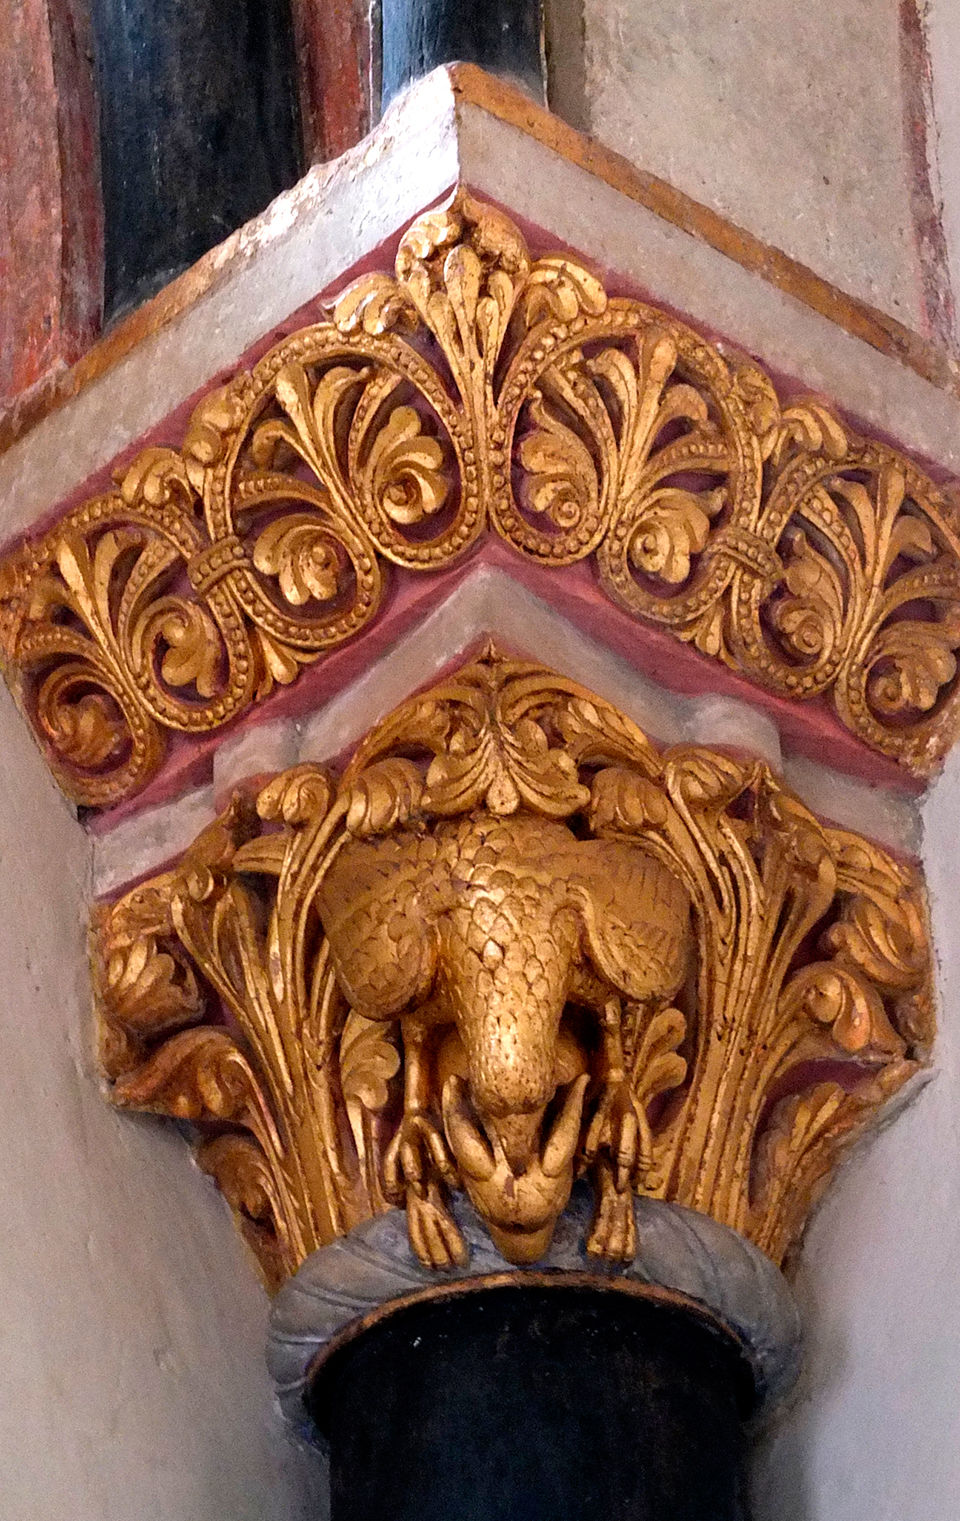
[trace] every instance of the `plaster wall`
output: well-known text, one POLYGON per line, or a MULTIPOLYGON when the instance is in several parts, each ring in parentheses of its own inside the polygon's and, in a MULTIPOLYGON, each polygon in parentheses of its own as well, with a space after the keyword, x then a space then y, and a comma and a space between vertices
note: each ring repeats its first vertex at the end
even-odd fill
MULTIPOLYGON (((896 0, 832 0, 828 8, 785 0, 740 0, 737 4, 684 0, 666 6, 626 0, 584 0, 583 124, 603 142, 807 265, 842 289, 921 330, 927 325, 920 261, 911 203, 916 172, 904 123, 911 109, 901 61, 900 7, 896 0)), ((571 84, 568 76, 557 82, 559 109, 570 110, 571 84)), ((569 76, 572 65, 566 52, 557 55, 557 69, 569 76)), ((567 9, 571 0, 551 0, 567 9)))
POLYGON ((935 189, 941 203, 943 229, 952 287, 955 292, 960 290, 960 88, 960 7, 955 0, 928 0, 926 19, 931 75, 930 86, 934 121, 932 137, 937 174, 935 189))
MULTIPOLYGON (((188 1161, 170 1124, 113 1114, 99 1097, 87 1048, 89 997, 82 949, 90 864, 88 843, 55 790, 4 692, 0 694, 0 955, 4 996, 0 1002, 0 1294, 5 1393, 0 1405, 0 1521, 292 1521, 321 1512, 315 1459, 290 1448, 275 1421, 262 1355, 266 1305, 221 1201, 188 1161)), ((667 8, 625 0, 585 0, 584 125, 640 166, 658 173, 858 296, 921 328, 925 320, 904 136, 896 0, 835 0, 829 11, 792 0, 681 0, 667 8)), ((960 990, 960 932, 955 925, 953 842, 960 838, 960 756, 956 756, 927 804, 927 860, 941 960, 942 1030, 936 1074, 890 1127, 851 1157, 810 1229, 796 1277, 807 1326, 807 1369, 791 1405, 764 1440, 756 1468, 757 1521, 946 1521, 960 1514, 960 1414, 956 1394, 960 1315, 955 1276, 960 1247, 960 1031, 950 1021, 960 990)), ((200 309, 188 389, 331 278, 349 222, 382 235, 422 205, 425 185, 444 189, 461 165, 448 136, 432 159, 411 149, 397 118, 406 176, 385 152, 335 221, 327 181, 308 232, 320 254, 311 267, 293 239, 267 273, 252 261, 200 309)), ((614 208, 538 149, 476 112, 462 130, 486 146, 468 161, 471 181, 508 200, 522 180, 531 214, 552 225, 540 203, 564 201, 565 236, 579 214, 645 254, 649 281, 669 267, 674 300, 693 300, 679 276, 709 285, 715 320, 738 335, 743 324, 720 322, 746 278, 738 268, 724 282, 699 246, 671 227, 641 244, 635 212, 614 208)), ((951 96, 960 40, 956 0, 933 0, 933 48, 948 229, 960 269, 960 158, 960 113, 951 96)), ((108 458, 129 439, 115 432, 124 419, 103 388, 94 427, 71 426, 108 458)), ((764 314, 779 340, 793 319, 765 292, 744 287, 743 309, 764 314)), ((153 365, 185 347, 173 325, 153 344, 153 365)), ((835 377, 792 352, 787 362, 827 390, 835 377)), ((829 330, 823 353, 844 355, 845 334, 829 330)), ((620 245, 601 250, 618 269, 631 267, 620 245)), ((128 407, 146 393, 125 379, 128 407)), ((10 490, 9 502, 37 501, 36 493, 10 490)), ((292 196, 273 215, 295 221, 292 196)), ((935 402, 923 394, 916 411, 928 417, 935 402)), ((37 430, 46 459, 59 456, 37 430)))
POLYGON ((888 1129, 865 1140, 835 1179, 806 1236, 795 1281, 805 1325, 805 1370, 790 1408, 780 1416, 760 1449, 756 1474, 756 1521, 948 1521, 960 1514, 960 1402, 957 1397, 960 1344, 960 1299, 956 1288, 960 1243, 960 933, 957 920, 956 842, 960 835, 960 754, 955 750, 924 808, 925 858, 939 966, 939 1037, 934 1076, 912 1095, 888 1129))
POLYGON ((317 1459, 291 1448, 275 1414, 263 1357, 267 1304, 219 1195, 188 1159, 184 1141, 169 1124, 115 1114, 103 1101, 91 1070, 89 1000, 84 944, 90 844, 54 787, 5 690, 0 695, 0 945, 3 988, 0 1003, 0 1237, 0 1521, 291 1521, 319 1515, 317 1459))

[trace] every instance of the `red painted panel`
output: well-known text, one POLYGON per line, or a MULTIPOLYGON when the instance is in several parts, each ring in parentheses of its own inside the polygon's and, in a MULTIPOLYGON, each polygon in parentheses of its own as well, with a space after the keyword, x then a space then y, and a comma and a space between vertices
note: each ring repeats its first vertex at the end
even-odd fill
POLYGON ((94 338, 99 324, 102 246, 98 156, 89 48, 80 0, 19 0, 5 7, 4 41, 0 51, 0 402, 11 399, 54 369, 72 363, 94 338))

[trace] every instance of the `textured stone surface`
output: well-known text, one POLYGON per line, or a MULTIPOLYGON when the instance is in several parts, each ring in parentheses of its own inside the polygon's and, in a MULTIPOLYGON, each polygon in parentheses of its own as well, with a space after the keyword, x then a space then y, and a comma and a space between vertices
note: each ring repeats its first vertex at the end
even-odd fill
POLYGON ((912 166, 906 145, 898 6, 887 0, 836 0, 828 7, 796 5, 795 0, 742 0, 735 5, 696 0, 666 6, 636 5, 630 0, 585 0, 586 96, 592 129, 603 141, 807 264, 845 290, 923 329, 927 321, 911 201, 912 166))
POLYGON ((684 739, 691 743, 729 747, 746 751, 763 759, 775 770, 780 770, 782 761, 780 737, 773 719, 745 702, 716 693, 690 699, 683 725, 684 739))
POLYGON ((180 855, 202 829, 216 817, 213 786, 188 790, 174 802, 145 809, 122 822, 105 834, 93 836, 93 879, 95 896, 111 895, 140 877, 158 872, 180 855))
POLYGON ((256 779, 269 777, 293 765, 298 757, 299 727, 292 719, 279 721, 252 724, 225 739, 215 752, 213 767, 213 804, 218 810, 227 803, 234 789, 255 784, 256 779))
POLYGON ((95 120, 82 7, 78 0, 14 0, 3 8, 3 44, 0 48, 0 405, 51 371, 73 361, 93 337, 99 314, 100 223, 95 120))
POLYGON ((285 1415, 300 1422, 305 1371, 312 1358, 351 1322, 392 1300, 444 1282, 456 1282, 504 1272, 590 1272, 602 1284, 629 1280, 675 1290, 707 1306, 739 1335, 752 1362, 759 1390, 772 1404, 788 1390, 796 1377, 799 1354, 799 1319, 786 1280, 765 1255, 732 1230, 681 1206, 641 1198, 634 1201, 640 1247, 631 1265, 599 1265, 587 1256, 584 1244, 592 1209, 590 1190, 578 1184, 546 1256, 528 1270, 511 1266, 497 1251, 469 1203, 459 1194, 453 1201, 454 1214, 470 1251, 469 1266, 439 1274, 420 1265, 409 1245, 404 1214, 395 1210, 357 1228, 347 1236, 312 1254, 273 1301, 267 1357, 285 1415))
POLYGON ((903 853, 916 855, 921 847, 920 809, 917 801, 886 787, 843 774, 827 764, 821 764, 806 756, 793 753, 784 758, 783 777, 814 812, 840 826, 856 830, 903 853))
POLYGON ((956 87, 960 63, 960 9, 955 0, 928 0, 925 11, 931 74, 929 82, 934 118, 936 161, 937 174, 934 189, 942 199, 942 229, 945 240, 955 307, 960 289, 960 90, 956 87))
POLYGON ((290 1445, 275 1416, 261 1352, 268 1307, 220 1196, 188 1161, 176 1130, 111 1110, 99 1091, 89 1039, 90 993, 85 953, 90 845, 52 784, 5 691, 0 694, 0 961, 4 991, 0 1006, 0 1279, 4 1394, 0 1404, 0 1517, 13 1521, 286 1521, 316 1521, 322 1514, 322 1477, 313 1461, 290 1445))
POLYGON ((804 1371, 790 1406, 770 1433, 757 1463, 755 1517, 757 1521, 942 1521, 960 1515, 960 1403, 957 1399, 960 1315, 956 1283, 960 1246, 960 1066, 960 937, 957 918, 958 842, 960 838, 960 755, 954 754, 924 809, 924 855, 939 965, 940 1024, 932 1079, 912 1091, 912 1100, 891 1126, 865 1139, 834 1178, 824 1204, 808 1228, 794 1281, 805 1328, 804 1371))

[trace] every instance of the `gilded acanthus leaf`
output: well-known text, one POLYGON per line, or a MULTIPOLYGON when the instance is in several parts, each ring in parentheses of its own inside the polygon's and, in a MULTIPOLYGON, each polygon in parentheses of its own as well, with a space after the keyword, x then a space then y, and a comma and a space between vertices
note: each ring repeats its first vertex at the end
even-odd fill
POLYGON ((334 791, 330 777, 324 768, 312 763, 303 763, 283 773, 262 790, 257 801, 258 815, 266 822, 282 822, 289 825, 302 824, 325 815, 333 799, 334 791))
POLYGON ((401 1058, 396 1045, 389 1037, 389 1027, 385 1030, 382 1022, 353 1013, 346 1020, 340 1043, 340 1078, 343 1097, 348 1106, 353 1103, 375 1114, 386 1108, 389 1094, 389 1083, 400 1070, 401 1058))
POLYGON ((933 1033, 930 951, 920 877, 863 837, 822 824, 762 763, 687 745, 661 755, 627 718, 571 682, 488 649, 480 660, 398 709, 369 734, 337 780, 312 764, 292 768, 262 790, 256 811, 240 797, 174 869, 96 914, 94 953, 102 1051, 116 1101, 216 1127, 201 1154, 222 1185, 272 1285, 313 1250, 395 1201, 405 1204, 413 1249, 438 1268, 463 1260, 466 1249, 448 1205, 448 1190, 464 1188, 508 1259, 530 1263, 544 1253, 577 1173, 589 1174, 598 1200, 587 1251, 619 1261, 636 1251, 633 1190, 680 1202, 737 1229, 782 1261, 841 1148, 926 1059, 933 1033))
MULTIPOLYGON (((43 536, 0 562, 0 650, 65 789, 82 803, 103 807, 137 792, 162 763, 168 734, 215 731, 376 618, 388 573, 423 574, 461 563, 485 532, 546 570, 592 559, 603 591, 618 604, 784 698, 828 701, 851 734, 922 775, 935 768, 960 727, 960 516, 954 496, 885 443, 860 437, 817 399, 780 403, 771 380, 752 364, 736 366, 686 324, 637 300, 608 296, 597 276, 566 254, 534 258, 510 219, 459 190, 448 206, 419 218, 400 239, 393 276, 367 273, 338 299, 330 318, 284 339, 253 367, 200 401, 180 449, 149 447, 125 471, 117 490, 83 503, 43 536)), ((502 810, 514 805, 502 775, 490 782, 502 810)), ((468 746, 461 770, 488 764, 468 746)))

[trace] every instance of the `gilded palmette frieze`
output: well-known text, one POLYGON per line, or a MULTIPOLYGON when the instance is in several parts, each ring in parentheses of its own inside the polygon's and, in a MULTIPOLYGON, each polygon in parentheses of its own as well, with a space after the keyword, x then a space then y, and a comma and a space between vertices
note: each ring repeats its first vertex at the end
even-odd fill
POLYGON ((339 778, 302 764, 272 780, 254 803, 239 796, 171 871, 96 912, 92 947, 103 1066, 115 1104, 195 1120, 202 1134, 201 1161, 219 1180, 271 1284, 291 1273, 308 1253, 392 1204, 405 1206, 412 1245, 423 1262, 441 1267, 464 1260, 464 1244, 448 1204, 452 1191, 465 1190, 506 1258, 527 1264, 543 1256, 577 1175, 590 1177, 596 1203, 587 1248, 600 1259, 629 1260, 636 1249, 633 1193, 683 1203, 742 1233, 781 1262, 839 1152, 925 1059, 933 1034, 930 951, 920 875, 864 838, 820 823, 764 764, 689 745, 660 754, 628 719, 570 681, 491 651, 430 692, 410 700, 369 734, 339 778))
POLYGON ((147 448, 122 475, 117 488, 87 502, 0 565, 0 650, 67 792, 86 805, 105 806, 134 794, 161 764, 169 734, 214 731, 376 618, 390 566, 426 573, 454 564, 487 532, 545 569, 588 559, 611 600, 784 698, 827 700, 852 734, 921 775, 932 769, 958 731, 956 651, 960 642, 958 515, 955 498, 888 445, 857 436, 817 400, 781 403, 768 377, 755 364, 731 362, 687 325, 641 301, 609 297, 595 275, 567 255, 532 259, 520 233, 505 216, 459 192, 448 208, 419 217, 399 243, 395 275, 368 274, 345 291, 327 320, 293 335, 198 406, 180 449, 147 448))

